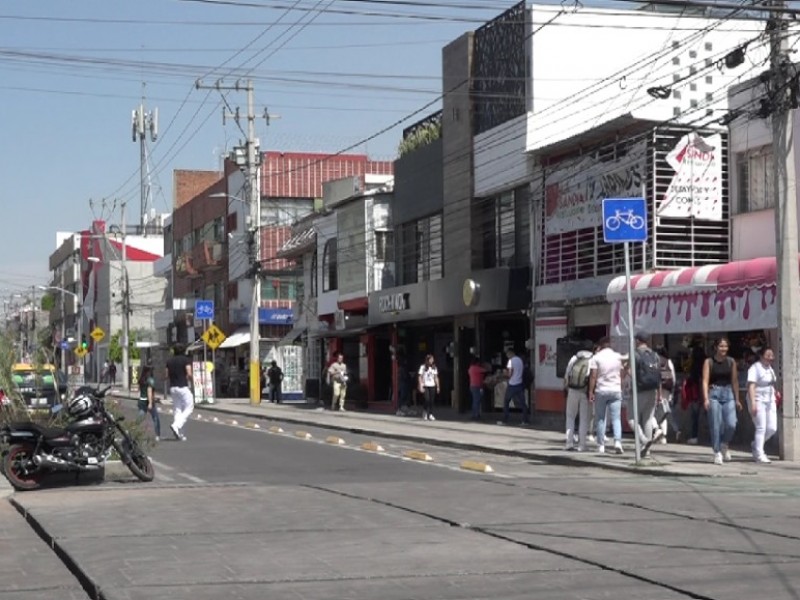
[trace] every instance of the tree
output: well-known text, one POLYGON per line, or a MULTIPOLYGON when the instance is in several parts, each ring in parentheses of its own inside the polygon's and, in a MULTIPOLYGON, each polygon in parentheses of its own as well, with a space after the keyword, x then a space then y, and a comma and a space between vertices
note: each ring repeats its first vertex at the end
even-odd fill
MULTIPOLYGON (((120 341, 122 334, 121 330, 113 334, 109 342, 109 352, 108 359, 116 363, 122 363, 122 349, 120 341)), ((140 353, 139 349, 136 345, 136 340, 140 338, 141 334, 145 330, 130 330, 128 343, 129 355, 130 360, 138 360, 140 357, 140 353)))
POLYGON ((55 299, 53 295, 48 293, 42 296, 40 306, 43 311, 47 312, 51 312, 55 305, 55 299))

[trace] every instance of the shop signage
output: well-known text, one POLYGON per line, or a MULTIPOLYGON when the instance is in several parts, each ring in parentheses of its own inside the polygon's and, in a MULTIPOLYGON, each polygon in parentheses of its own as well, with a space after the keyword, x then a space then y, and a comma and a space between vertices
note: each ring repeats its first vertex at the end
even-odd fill
POLYGON ((545 235, 553 235, 602 225, 601 202, 603 198, 621 198, 641 195, 641 188, 646 170, 646 143, 642 141, 628 147, 624 155, 609 161, 594 154, 567 160, 552 166, 545 178, 545 235))
POLYGON ((704 138, 694 132, 683 137, 672 151, 667 154, 666 160, 675 172, 665 195, 657 211, 657 216, 683 218, 692 217, 703 220, 719 221, 723 220, 722 203, 722 136, 718 134, 704 138))
POLYGON ((293 309, 289 308, 259 308, 259 324, 276 324, 289 325, 293 324, 293 309))
POLYGON ((392 294, 383 295, 378 298, 379 311, 382 313, 388 313, 405 311, 410 310, 409 293, 394 293, 392 294))

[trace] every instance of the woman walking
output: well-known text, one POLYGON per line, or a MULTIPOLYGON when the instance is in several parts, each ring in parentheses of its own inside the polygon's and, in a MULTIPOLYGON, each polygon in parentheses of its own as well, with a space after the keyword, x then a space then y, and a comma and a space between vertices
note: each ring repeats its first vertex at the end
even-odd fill
POLYGON ((440 391, 440 384, 438 374, 438 370, 435 364, 435 360, 432 354, 427 354, 425 361, 420 367, 418 373, 418 389, 424 400, 422 420, 436 421, 432 412, 436 396, 440 391))
POLYGON ((749 408, 755 427, 755 435, 751 447, 754 461, 760 463, 770 463, 771 461, 764 452, 764 444, 777 432, 776 376, 772 366, 774 355, 772 348, 764 347, 758 354, 758 360, 751 365, 747 374, 749 408))
POLYGON ((702 390, 704 407, 708 414, 712 448, 714 453, 714 464, 720 465, 731 460, 729 444, 733 437, 737 423, 737 411, 743 409, 739 396, 738 376, 736 363, 732 357, 728 356, 729 344, 728 339, 723 337, 715 341, 713 357, 705 359, 702 377, 702 390))
POLYGON ((149 413, 153 421, 156 441, 160 441, 160 418, 157 410, 155 398, 155 381, 152 375, 152 367, 148 366, 143 366, 141 372, 139 379, 139 401, 138 399, 139 420, 142 420, 149 413))
POLYGON ((472 397, 472 420, 480 420, 481 414, 481 407, 483 395, 483 387, 485 378, 487 371, 480 363, 478 357, 473 356, 468 371, 471 399, 472 397))

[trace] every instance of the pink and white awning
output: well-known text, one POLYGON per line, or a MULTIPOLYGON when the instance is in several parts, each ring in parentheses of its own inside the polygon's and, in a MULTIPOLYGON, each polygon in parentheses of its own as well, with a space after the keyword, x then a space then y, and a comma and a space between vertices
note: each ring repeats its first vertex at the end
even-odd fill
MULTIPOLYGON (((776 261, 773 256, 740 261, 631 276, 634 329, 652 334, 722 332, 775 328, 777 324, 776 285, 776 261)), ((616 335, 627 335, 627 319, 626 280, 623 275, 611 281, 607 289, 607 298, 612 305, 611 334, 616 335)))

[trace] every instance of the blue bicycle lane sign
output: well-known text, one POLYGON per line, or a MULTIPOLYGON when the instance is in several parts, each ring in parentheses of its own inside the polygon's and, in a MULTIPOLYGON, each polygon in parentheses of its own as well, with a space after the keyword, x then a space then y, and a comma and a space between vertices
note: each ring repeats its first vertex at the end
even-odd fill
POLYGON ((645 199, 640 197, 632 197, 630 198, 607 198, 602 200, 603 235, 605 243, 644 242, 648 239, 647 226, 647 213, 645 199))

